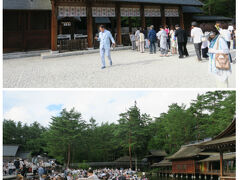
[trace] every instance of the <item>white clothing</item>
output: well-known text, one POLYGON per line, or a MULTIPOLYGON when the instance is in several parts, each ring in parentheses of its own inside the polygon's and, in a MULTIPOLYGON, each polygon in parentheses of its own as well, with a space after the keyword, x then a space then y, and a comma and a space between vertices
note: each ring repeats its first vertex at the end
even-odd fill
POLYGON ((201 28, 195 27, 191 30, 191 36, 193 39, 193 43, 196 44, 200 43, 203 41, 201 39, 203 35, 203 32, 201 28))
POLYGON ((202 49, 204 49, 209 47, 210 43, 210 41, 206 41, 202 42, 201 50, 202 49))
POLYGON ((135 35, 133 34, 130 35, 130 40, 133 41, 137 40, 135 39, 135 35))
POLYGON ((140 42, 144 42, 145 40, 144 34, 142 33, 139 34, 140 40, 139 38, 140 42))
POLYGON ((227 41, 230 42, 231 40, 231 32, 228 30, 224 29, 220 31, 221 36, 227 41))
POLYGON ((160 40, 161 32, 160 30, 156 35, 158 39, 159 40, 160 40))
POLYGON ((15 163, 8 163, 8 168, 11 169, 16 169, 15 165, 13 164, 15 163))
POLYGON ((135 40, 138 41, 140 37, 139 38, 140 30, 137 30, 135 33, 135 40))
POLYGON ((99 180, 97 176, 94 174, 93 175, 88 177, 87 179, 92 180, 99 180))
POLYGON ((234 30, 234 27, 233 26, 229 26, 228 29, 229 32, 230 30, 231 34, 234 30))

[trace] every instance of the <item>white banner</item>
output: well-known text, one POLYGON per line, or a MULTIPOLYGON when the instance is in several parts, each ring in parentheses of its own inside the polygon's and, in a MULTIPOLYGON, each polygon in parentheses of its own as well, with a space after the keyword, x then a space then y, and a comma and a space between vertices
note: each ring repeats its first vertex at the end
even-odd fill
POLYGON ((159 9, 155 8, 150 8, 148 9, 144 9, 144 13, 145 17, 161 17, 161 11, 159 7, 159 9))
POLYGON ((122 8, 120 9, 121 13, 121 16, 124 17, 140 17, 140 8, 122 8))
POLYGON ((179 17, 179 10, 177 9, 172 9, 168 8, 170 9, 165 9, 165 17, 179 17))
POLYGON ((58 16, 63 17, 86 17, 86 7, 80 6, 82 7, 77 6, 73 7, 75 6, 59 6, 58 9, 58 16))
POLYGON ((98 7, 97 7, 93 7, 92 10, 92 16, 95 17, 115 17, 115 8, 98 7))

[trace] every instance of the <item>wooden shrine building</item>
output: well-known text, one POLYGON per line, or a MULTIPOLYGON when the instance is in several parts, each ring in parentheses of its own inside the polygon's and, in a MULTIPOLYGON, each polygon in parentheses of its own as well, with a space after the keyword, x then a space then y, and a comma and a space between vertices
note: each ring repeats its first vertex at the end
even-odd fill
MULTIPOLYGON (((219 154, 216 154, 212 155, 210 157, 199 161, 198 165, 199 167, 199 174, 203 176, 219 176, 220 168, 220 156, 219 154)), ((233 153, 224 153, 223 156, 223 160, 225 163, 224 175, 228 176, 229 177, 235 177, 236 175, 236 154, 235 152, 233 153)))
POLYGON ((225 174, 224 175, 225 170, 224 157, 224 153, 236 152, 236 119, 234 119, 230 125, 221 133, 212 140, 210 141, 199 144, 198 147, 203 148, 204 150, 204 152, 215 152, 219 153, 220 161, 220 168, 219 173, 220 179, 224 180, 225 179, 233 179, 237 178, 232 173, 230 177, 225 174))
POLYGON ((200 154, 203 150, 194 144, 189 144, 191 145, 183 145, 180 149, 180 150, 176 152, 176 153, 169 157, 166 158, 172 162, 172 174, 176 176, 181 175, 183 175, 187 177, 190 175, 194 177, 196 177, 196 175, 198 172, 197 168, 197 163, 198 161, 206 158, 210 155, 200 154))
POLYGON ((148 154, 148 155, 145 156, 146 159, 147 157, 147 162, 151 165, 155 163, 157 163, 163 160, 167 155, 167 153, 163 150, 150 150, 148 154))
POLYGON ((59 50, 61 40, 66 40, 73 41, 79 39, 83 39, 86 41, 80 41, 84 44, 81 47, 82 49, 94 47, 94 38, 98 30, 98 24, 104 24, 111 31, 119 46, 120 45, 124 44, 124 35, 128 34, 134 27, 142 27, 146 28, 153 24, 157 28, 161 25, 167 25, 169 26, 179 24, 183 27, 191 21, 190 17, 194 14, 202 13, 200 9, 203 5, 199 0, 114 0, 20 0, 3 0, 3 24, 4 28, 3 32, 4 40, 4 52, 33 50, 44 49, 51 49, 53 52, 59 50), (184 23, 185 19, 187 23, 184 23))
POLYGON ((163 160, 157 163, 152 164, 151 168, 152 167, 153 168, 157 168, 158 170, 158 175, 163 174, 172 174, 172 162, 170 160, 166 159, 163 160))
POLYGON ((50 0, 3 0, 3 52, 24 51, 45 49, 50 49, 51 45, 51 5, 50 0))
POLYGON ((104 18, 106 22, 111 22, 110 27, 109 27, 116 36, 117 44, 120 45, 122 44, 122 20, 123 18, 127 19, 129 26, 129 30, 131 27, 131 21, 133 17, 140 20, 139 26, 146 28, 147 24, 146 24, 149 20, 151 24, 159 24, 165 25, 169 22, 172 22, 174 25, 178 23, 184 28, 184 20, 182 8, 183 5, 192 6, 201 6, 203 5, 200 1, 196 0, 134 0, 66 0, 51 0, 52 8, 52 17, 51 40, 51 47, 52 51, 57 51, 57 39, 59 31, 61 28, 58 23, 58 18, 79 17, 77 18, 86 19, 86 27, 88 47, 90 48, 93 47, 93 43, 95 34, 97 30, 93 28, 96 23, 96 18, 104 18))

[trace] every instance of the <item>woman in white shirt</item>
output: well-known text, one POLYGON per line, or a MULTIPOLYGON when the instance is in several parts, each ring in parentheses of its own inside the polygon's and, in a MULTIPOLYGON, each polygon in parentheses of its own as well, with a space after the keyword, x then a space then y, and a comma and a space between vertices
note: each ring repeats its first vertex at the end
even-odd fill
MULTIPOLYGON (((228 29, 228 24, 224 23, 220 25, 222 26, 221 27, 220 34, 224 39, 227 43, 229 49, 230 51, 231 43, 231 33, 228 29)), ((232 64, 232 58, 230 53, 230 61, 232 64)))
POLYGON ((170 31, 170 40, 171 44, 170 42, 171 46, 171 53, 173 54, 177 54, 177 41, 175 35, 175 31, 173 27, 172 27, 170 31))
POLYGON ((145 37, 143 31, 141 29, 139 36, 140 45, 139 43, 140 46, 140 52, 143 53, 144 53, 145 37))
POLYGON ((231 33, 228 29, 228 25, 226 24, 221 24, 221 29, 220 33, 223 38, 227 41, 229 49, 230 49, 231 34, 231 33))

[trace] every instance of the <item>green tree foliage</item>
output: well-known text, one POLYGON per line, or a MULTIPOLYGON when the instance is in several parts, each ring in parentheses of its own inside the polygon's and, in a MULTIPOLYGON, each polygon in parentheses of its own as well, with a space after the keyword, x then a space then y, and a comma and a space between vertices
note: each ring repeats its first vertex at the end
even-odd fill
MULTIPOLYGON (((147 150, 148 141, 150 140, 148 128, 148 126, 151 121, 151 119, 149 115, 140 113, 140 109, 137 106, 136 102, 135 101, 135 105, 127 110, 127 112, 120 114, 120 118, 118 122, 119 124, 118 128, 116 130, 115 135, 118 137, 122 137, 118 141, 121 147, 124 151, 126 153, 128 148, 128 154, 131 158, 133 154, 135 158, 140 157, 142 157, 147 150)), ((132 166, 130 163, 130 167, 132 166)))
POLYGON ((217 15, 229 17, 234 18, 236 17, 236 0, 200 0, 204 3, 204 7, 203 7, 205 14, 212 15, 217 15))
POLYGON ((61 111, 59 116, 52 117, 49 129, 45 135, 47 139, 46 144, 47 142, 47 146, 46 150, 50 153, 48 154, 52 156, 57 158, 56 159, 60 162, 65 162, 68 168, 70 163, 70 162, 72 155, 71 155, 76 144, 83 138, 83 134, 86 129, 87 128, 86 123, 81 117, 81 113, 76 112, 74 108, 69 111, 68 112, 65 108, 61 111))
POLYGON ((130 155, 140 160, 147 154, 149 150, 154 150, 159 149, 164 150, 170 154, 174 153, 179 149, 181 145, 190 143, 215 136, 225 129, 231 122, 235 116, 236 104, 236 91, 216 91, 205 93, 200 95, 187 106, 184 104, 180 105, 175 103, 171 104, 167 112, 161 114, 157 117, 153 118, 148 115, 141 112, 136 103, 124 112, 119 115, 118 123, 107 123, 97 124, 95 119, 91 118, 88 123, 82 119, 81 114, 73 109, 69 111, 63 109, 58 116, 52 117, 49 128, 44 128, 36 122, 30 125, 23 124, 19 122, 17 123, 11 120, 3 120, 3 144, 20 144, 25 150, 30 151, 34 154, 45 152, 62 163, 67 165, 71 163, 92 162, 100 162, 113 161, 122 156, 126 155, 130 155))
POLYGON ((44 141, 42 137, 43 133, 47 130, 39 124, 40 123, 34 122, 35 123, 29 125, 25 124, 24 125, 20 122, 17 123, 12 120, 4 120, 3 123, 3 144, 16 144, 20 145, 23 150, 31 151, 33 155, 36 154, 43 152, 43 148, 45 145, 44 141))

